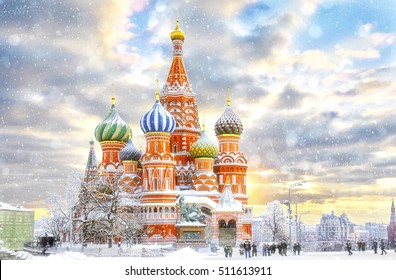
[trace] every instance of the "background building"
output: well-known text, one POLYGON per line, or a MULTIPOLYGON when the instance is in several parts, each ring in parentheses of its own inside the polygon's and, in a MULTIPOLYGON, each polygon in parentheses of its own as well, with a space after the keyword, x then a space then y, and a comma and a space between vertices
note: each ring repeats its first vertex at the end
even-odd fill
POLYGON ((22 249, 25 242, 33 241, 34 237, 34 210, 30 209, 26 209, 20 206, 15 207, 5 203, 0 203, 0 238, 3 242, 3 247, 11 249, 22 249))
POLYGON ((317 230, 318 248, 319 251, 325 251, 342 250, 347 240, 355 240, 354 231, 354 225, 349 220, 346 214, 344 213, 339 217, 334 214, 334 210, 329 214, 323 214, 320 222, 317 226, 317 230))
POLYGON ((392 248, 396 248, 396 223, 395 206, 393 198, 392 201, 391 208, 390 221, 388 227, 387 227, 389 247, 392 248))

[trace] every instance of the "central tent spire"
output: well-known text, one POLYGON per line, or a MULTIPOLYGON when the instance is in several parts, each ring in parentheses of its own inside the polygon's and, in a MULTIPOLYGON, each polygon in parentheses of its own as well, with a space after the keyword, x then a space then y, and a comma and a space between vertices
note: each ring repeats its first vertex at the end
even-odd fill
POLYGON ((176 25, 175 29, 171 32, 170 37, 172 41, 173 45, 173 56, 172 63, 170 68, 165 86, 163 92, 164 95, 175 93, 182 94, 193 94, 191 87, 185 68, 182 56, 183 54, 183 45, 185 37, 184 32, 180 29, 179 22, 180 21, 176 21, 176 25))

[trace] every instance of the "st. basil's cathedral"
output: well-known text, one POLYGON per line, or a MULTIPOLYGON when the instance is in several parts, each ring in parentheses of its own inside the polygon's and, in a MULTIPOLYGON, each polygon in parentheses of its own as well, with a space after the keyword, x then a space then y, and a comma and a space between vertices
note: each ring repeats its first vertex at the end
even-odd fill
POLYGON ((157 90, 153 106, 140 118, 140 127, 146 139, 146 147, 143 151, 135 146, 132 141, 132 130, 117 112, 114 95, 108 116, 95 128, 95 138, 100 144, 102 152, 102 160, 97 166, 96 162, 93 141, 90 142, 91 146, 85 175, 86 179, 90 176, 96 177, 100 176, 109 177, 116 175, 123 192, 124 208, 130 203, 137 204, 143 216, 145 230, 141 238, 141 242, 168 242, 189 241, 208 239, 208 231, 211 242, 222 245, 231 241, 237 245, 245 239, 251 239, 252 215, 252 208, 248 206, 246 175, 248 164, 247 158, 240 150, 239 141, 243 131, 242 122, 233 111, 229 96, 225 110, 215 124, 214 131, 219 142, 218 146, 209 139, 204 124, 200 125, 196 99, 185 69, 183 59, 183 44, 185 37, 177 20, 176 27, 170 34, 173 46, 173 56, 166 82, 161 93, 157 90), (186 206, 198 207, 205 219, 199 223, 183 223, 180 211, 181 197, 186 206), (198 228, 204 224, 205 233, 198 228))

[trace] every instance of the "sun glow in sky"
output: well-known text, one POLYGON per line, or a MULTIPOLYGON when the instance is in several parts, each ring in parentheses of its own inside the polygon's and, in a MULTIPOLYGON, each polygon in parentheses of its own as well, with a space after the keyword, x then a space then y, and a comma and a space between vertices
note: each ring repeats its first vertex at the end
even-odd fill
MULTIPOLYGON (((109 107, 114 82, 117 108, 122 118, 133 128, 135 146, 146 145, 139 124, 140 117, 152 106, 157 79, 164 84, 170 66, 172 45, 169 36, 177 18, 186 36, 184 47, 184 60, 200 113, 204 112, 208 136, 217 141, 211 128, 223 112, 227 96, 227 87, 231 89, 232 107, 245 126, 241 139, 241 149, 249 159, 248 184, 251 205, 258 205, 254 213, 258 214, 269 201, 288 199, 288 185, 304 180, 310 183, 309 188, 294 188, 291 193, 293 208, 296 201, 305 221, 318 224, 322 213, 346 213, 352 222, 389 222, 391 198, 396 196, 396 119, 394 107, 396 103, 396 47, 396 5, 394 1, 305 0, 283 1, 203 1, 194 0, 178 1, 112 0, 80 1, 14 1, 0 0, 0 132, 1 144, 0 171, 3 175, 0 184, 0 200, 12 204, 21 204, 30 208, 45 208, 49 193, 65 194, 67 174, 72 171, 84 171, 90 139, 97 124, 105 117, 109 107)), ((97 155, 100 160, 100 148, 96 142, 97 155)))

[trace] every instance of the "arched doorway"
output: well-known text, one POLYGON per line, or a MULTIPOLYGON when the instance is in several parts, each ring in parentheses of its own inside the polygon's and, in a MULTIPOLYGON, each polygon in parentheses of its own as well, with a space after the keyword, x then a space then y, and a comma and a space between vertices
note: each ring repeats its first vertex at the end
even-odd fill
POLYGON ((224 247, 222 246, 228 245, 235 246, 236 238, 236 220, 229 220, 227 224, 225 220, 220 220, 219 223, 219 246, 224 247))

